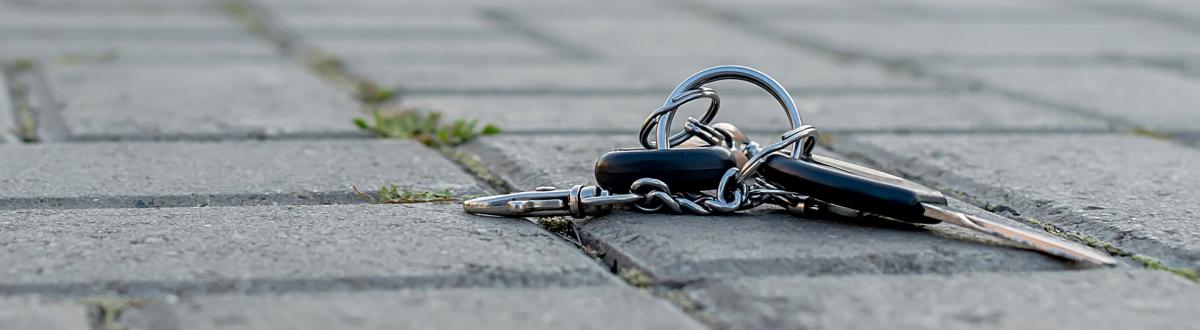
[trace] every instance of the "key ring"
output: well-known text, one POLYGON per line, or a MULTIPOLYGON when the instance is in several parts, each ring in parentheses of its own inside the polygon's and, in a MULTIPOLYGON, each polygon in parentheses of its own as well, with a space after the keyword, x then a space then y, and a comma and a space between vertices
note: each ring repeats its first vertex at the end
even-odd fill
MULTIPOLYGON (((663 106, 651 113, 651 118, 657 114, 657 125, 656 146, 675 146, 692 137, 692 132, 684 131, 669 136, 670 124, 676 110, 684 103, 703 97, 711 99, 713 103, 698 121, 707 126, 716 115, 719 107, 719 100, 711 90, 702 86, 716 81, 734 79, 749 82, 765 90, 777 100, 787 115, 791 128, 789 132, 794 131, 803 126, 800 114, 790 93, 777 81, 766 74, 746 66, 727 65, 712 67, 698 72, 681 82, 668 97, 663 106)), ((651 149, 647 140, 650 119, 649 117, 639 137, 644 147, 651 149)), ((801 144, 795 144, 790 157, 799 159, 807 155, 801 144)))

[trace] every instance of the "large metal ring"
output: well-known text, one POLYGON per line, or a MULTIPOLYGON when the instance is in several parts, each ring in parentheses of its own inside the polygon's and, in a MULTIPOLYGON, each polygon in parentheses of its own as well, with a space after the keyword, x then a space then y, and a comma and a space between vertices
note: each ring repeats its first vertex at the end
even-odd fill
MULTIPOLYGON (((773 96, 783 108, 787 116, 792 129, 799 128, 803 123, 798 110, 791 96, 782 85, 766 74, 751 68, 742 66, 729 65, 712 67, 698 72, 681 82, 668 97, 663 106, 669 106, 675 103, 678 98, 689 91, 697 89, 708 83, 723 80, 733 79, 746 81, 754 84, 765 90, 773 96)), ((690 133, 685 131, 678 133, 673 136, 668 136, 669 120, 668 116, 660 116, 658 125, 657 146, 670 145, 670 141, 688 138, 690 133)), ((791 155, 794 159, 802 157, 801 146, 797 143, 791 155)), ((708 110, 702 118, 710 119, 715 116, 715 107, 708 110)), ((709 125, 709 121, 701 120, 703 124, 709 125)))

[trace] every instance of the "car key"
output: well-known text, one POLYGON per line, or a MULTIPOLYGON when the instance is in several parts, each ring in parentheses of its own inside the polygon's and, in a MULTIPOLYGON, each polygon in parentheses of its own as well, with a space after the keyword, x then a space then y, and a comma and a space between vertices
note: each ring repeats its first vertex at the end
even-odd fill
POLYGON ((643 178, 654 178, 662 181, 676 191, 698 191, 716 189, 725 171, 738 166, 734 151, 723 147, 697 147, 699 148, 647 149, 616 150, 604 154, 597 160, 594 171, 597 184, 602 188, 618 193, 626 193, 633 182, 643 178))
POLYGON ((1104 265, 1115 265, 1115 259, 1088 247, 1052 236, 1005 225, 950 209, 944 196, 939 192, 916 183, 876 170, 831 158, 813 155, 806 159, 796 159, 778 153, 767 155, 759 170, 763 178, 788 190, 802 193, 815 201, 904 221, 926 224, 945 222, 1022 244, 1042 252, 1072 260, 1089 262, 1104 265))

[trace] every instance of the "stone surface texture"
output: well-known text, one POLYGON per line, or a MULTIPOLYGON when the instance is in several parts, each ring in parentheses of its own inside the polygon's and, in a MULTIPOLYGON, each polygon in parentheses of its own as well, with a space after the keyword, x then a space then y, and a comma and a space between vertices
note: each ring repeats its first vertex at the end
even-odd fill
MULTIPOLYGON (((0 329, 389 329, 394 328, 629 329, 1194 329, 1200 265, 1200 183, 1195 179, 1200 155, 1200 3, 1174 0, 1119 1, 921 0, 881 1, 785 0, 555 1, 203 0, 0 0, 0 61, 10 68, 0 81, 0 329), (732 123, 763 145, 798 124, 812 124, 821 131, 817 152, 880 168, 946 192, 951 208, 1006 224, 1089 244, 1115 255, 1119 265, 1102 269, 1066 261, 954 225, 914 225, 882 219, 796 216, 776 206, 711 216, 649 214, 620 209, 604 217, 524 219, 465 214, 461 200, 495 193, 592 183, 595 160, 607 150, 638 147, 638 127, 687 76, 715 65, 744 65, 764 71, 789 90, 800 110, 800 123, 786 120, 779 101, 746 81, 710 81, 722 104, 715 121, 732 123), (394 121, 418 139, 379 139, 352 122, 377 110, 429 114, 440 122, 394 121), (449 138, 471 135, 453 126, 496 124, 503 132, 459 144, 449 138), (13 104, 34 120, 18 140, 13 104)), ((671 126, 675 132, 709 105, 703 100, 682 106, 671 126)))
POLYGON ((0 180, 6 187, 0 194, 0 208, 160 207, 169 206, 312 204, 362 202, 352 191, 353 185, 369 192, 392 184, 405 191, 451 191, 457 194, 480 194, 485 189, 474 179, 437 153, 410 141, 331 140, 326 141, 119 143, 22 145, 6 146, 0 159, 0 180))
POLYGON ((707 313, 732 328, 893 329, 964 328, 977 329, 1011 329, 1036 328, 1049 325, 1063 329, 1120 329, 1143 328, 1184 329, 1193 327, 1194 311, 1188 302, 1200 297, 1200 287, 1164 272, 1095 270, 1079 272, 980 273, 947 275, 901 275, 897 276, 857 275, 842 277, 768 277, 708 283, 698 286, 692 294, 699 304, 706 306, 707 313))

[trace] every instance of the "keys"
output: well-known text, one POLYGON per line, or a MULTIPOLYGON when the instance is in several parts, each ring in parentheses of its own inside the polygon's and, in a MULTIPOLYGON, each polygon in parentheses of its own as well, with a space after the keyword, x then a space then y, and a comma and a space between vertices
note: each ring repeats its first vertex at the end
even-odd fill
POLYGON ((1051 236, 1004 225, 949 209, 945 198, 941 193, 913 182, 872 169, 835 159, 813 155, 810 160, 795 159, 778 154, 768 156, 760 170, 762 176, 767 180, 790 191, 800 192, 809 198, 809 202, 818 205, 806 205, 798 211, 813 207, 839 209, 838 213, 846 215, 846 208, 899 220, 927 224, 945 222, 1019 243, 1042 252, 1072 260, 1088 262, 1103 265, 1116 265, 1115 259, 1088 247, 1051 236))
POLYGON ((721 66, 700 71, 682 82, 662 106, 651 112, 639 131, 638 140, 644 149, 612 151, 601 156, 594 167, 598 186, 576 185, 569 189, 539 188, 533 191, 477 198, 464 202, 465 211, 477 214, 520 217, 569 215, 578 218, 603 215, 622 204, 649 212, 664 210, 702 214, 743 210, 766 203, 777 204, 799 213, 818 212, 847 216, 874 215, 913 223, 934 224, 945 222, 1020 243, 1038 251, 1068 259, 1104 265, 1115 265, 1114 258, 1087 247, 1048 235, 1007 226, 950 209, 946 198, 938 191, 874 169, 835 159, 811 154, 818 133, 815 127, 803 124, 793 100, 781 84, 759 71, 739 66, 721 66), (765 146, 754 143, 730 124, 710 124, 721 104, 716 92, 702 85, 724 79, 744 80, 761 87, 774 97, 783 108, 792 127, 778 142, 765 146), (689 118, 682 133, 668 134, 672 119, 681 105, 699 99, 711 100, 709 108, 700 119, 689 118))

